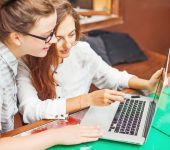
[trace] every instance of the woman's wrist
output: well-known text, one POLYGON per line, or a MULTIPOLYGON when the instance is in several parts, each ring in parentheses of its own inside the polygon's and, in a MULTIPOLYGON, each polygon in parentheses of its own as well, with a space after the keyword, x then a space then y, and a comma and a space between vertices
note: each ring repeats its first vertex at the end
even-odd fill
POLYGON ((71 113, 81 110, 90 106, 91 104, 91 98, 90 94, 82 94, 84 95, 80 95, 76 97, 70 98, 66 100, 66 111, 67 113, 71 113))
POLYGON ((151 89, 150 88, 150 84, 149 80, 145 80, 144 83, 144 90, 150 91, 151 89))
POLYGON ((92 96, 91 95, 93 94, 89 93, 87 94, 85 94, 86 100, 87 101, 87 105, 88 107, 92 105, 93 104, 92 101, 92 96))
POLYGON ((84 94, 80 96, 79 101, 79 106, 80 110, 86 108, 90 106, 92 102, 91 101, 91 97, 89 92, 88 94, 84 94))
POLYGON ((58 129, 51 129, 44 131, 37 134, 37 135, 35 133, 35 136, 37 136, 40 138, 38 139, 43 138, 39 141, 43 140, 41 141, 45 141, 46 139, 48 142, 46 144, 47 146, 45 147, 50 147, 54 145, 62 144, 62 142, 58 135, 60 135, 59 131, 61 130, 58 129), (49 141, 47 139, 48 139, 52 139, 49 141))
POLYGON ((150 89, 150 85, 149 80, 142 79, 136 76, 132 77, 129 81, 129 87, 134 89, 145 90, 149 90, 150 89))
POLYGON ((51 134, 51 139, 53 139, 54 144, 52 145, 57 145, 66 143, 65 142, 65 138, 63 137, 64 135, 62 134, 65 134, 63 127, 62 128, 52 129, 51 128, 51 132, 54 132, 52 133, 51 134))

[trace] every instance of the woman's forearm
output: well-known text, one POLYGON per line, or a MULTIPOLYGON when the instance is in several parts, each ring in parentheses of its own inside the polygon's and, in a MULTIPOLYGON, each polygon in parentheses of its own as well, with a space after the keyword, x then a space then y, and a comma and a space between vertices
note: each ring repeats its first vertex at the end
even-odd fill
POLYGON ((142 79, 135 76, 130 79, 128 85, 129 83, 129 88, 143 90, 144 89, 148 89, 148 80, 142 79))
POLYGON ((67 99, 66 104, 66 109, 67 113, 71 113, 81 110, 90 106, 90 95, 88 94, 85 94, 72 98, 67 99))
POLYGON ((17 150, 28 150, 32 149, 39 150, 43 150, 54 145, 60 144, 59 141, 58 137, 55 130, 48 130, 46 131, 32 135, 23 137, 13 137, 1 138, 0 141, 0 145, 1 149, 8 150, 12 150, 10 149, 17 150))

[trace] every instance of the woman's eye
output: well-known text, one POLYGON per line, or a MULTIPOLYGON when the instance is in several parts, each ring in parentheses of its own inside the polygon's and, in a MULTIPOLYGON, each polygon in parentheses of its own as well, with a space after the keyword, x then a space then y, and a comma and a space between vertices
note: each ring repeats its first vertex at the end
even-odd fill
POLYGON ((60 42, 61 40, 61 38, 57 38, 57 42, 60 42))
POLYGON ((71 34, 68 36, 72 37, 75 36, 75 33, 71 34))
POLYGON ((48 34, 45 34, 41 36, 45 38, 46 38, 50 36, 49 32, 48 34))

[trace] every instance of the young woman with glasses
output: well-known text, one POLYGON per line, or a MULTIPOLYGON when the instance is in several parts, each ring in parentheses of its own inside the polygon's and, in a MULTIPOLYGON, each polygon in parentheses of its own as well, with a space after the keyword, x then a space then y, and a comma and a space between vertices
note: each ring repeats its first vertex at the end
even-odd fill
POLYGON ((127 87, 137 89, 145 89, 149 91, 153 90, 163 69, 158 71, 148 80, 141 79, 126 72, 121 72, 107 65, 90 47, 86 42, 79 42, 80 34, 79 16, 67 1, 61 5, 57 9, 58 16, 55 35, 57 42, 51 46, 45 58, 36 58, 31 56, 27 56, 23 59, 25 63, 21 62, 19 68, 19 72, 17 80, 18 82, 18 95, 20 104, 19 111, 23 114, 24 122, 28 123, 43 119, 55 119, 59 115, 67 113, 71 113, 88 107, 91 105, 103 106, 108 105, 116 101, 124 101, 123 97, 124 93, 117 91, 118 88, 127 87), (100 89, 89 93, 91 83, 93 83, 100 89), (24 90, 25 87, 28 90, 24 90))
MULTIPOLYGON (((14 116, 17 111, 17 96, 16 79, 18 63, 18 59, 26 55, 30 55, 34 57, 34 58, 39 57, 42 59, 42 57, 46 56, 49 49, 52 43, 56 43, 58 41, 54 35, 54 31, 56 24, 57 20, 56 5, 54 8, 53 3, 60 6, 61 0, 2 0, 0 2, 0 134, 7 131, 14 129, 14 116)), ((22 149, 26 150, 35 149, 45 149, 53 145, 60 144, 76 144, 84 142, 95 141, 101 136, 101 132, 99 128, 95 126, 94 127, 86 126, 75 125, 57 129, 53 129, 32 135, 23 137, 16 137, 0 138, 0 149, 14 149, 18 150, 22 149)), ((27 90, 26 88, 23 89, 27 90)))

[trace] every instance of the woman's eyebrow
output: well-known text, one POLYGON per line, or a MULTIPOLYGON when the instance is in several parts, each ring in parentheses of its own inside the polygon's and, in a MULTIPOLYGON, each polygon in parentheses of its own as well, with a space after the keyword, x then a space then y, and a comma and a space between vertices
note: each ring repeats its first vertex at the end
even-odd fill
POLYGON ((69 33, 70 34, 76 31, 76 29, 73 30, 69 33))
POLYGON ((46 32, 42 33, 42 35, 49 34, 55 29, 52 29, 46 32))
MULTIPOLYGON (((74 29, 67 35, 69 35, 77 30, 75 29, 74 29)), ((60 38, 64 36, 61 35, 56 35, 56 37, 60 38)))

